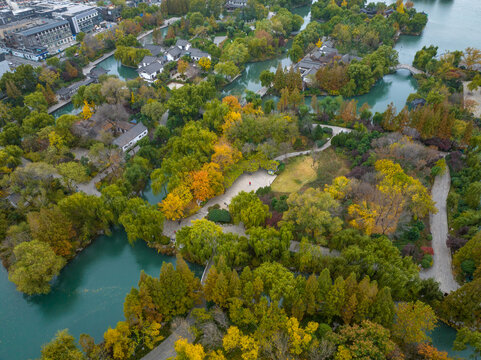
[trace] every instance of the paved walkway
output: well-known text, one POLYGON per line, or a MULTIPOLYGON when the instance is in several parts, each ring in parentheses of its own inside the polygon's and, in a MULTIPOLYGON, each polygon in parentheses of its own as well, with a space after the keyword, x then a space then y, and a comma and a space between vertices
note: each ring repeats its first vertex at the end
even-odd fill
POLYGON ((444 173, 437 176, 432 189, 432 199, 435 201, 438 212, 430 215, 430 225, 432 237, 432 246, 434 251, 433 266, 426 270, 420 271, 420 277, 424 279, 429 278, 435 279, 440 285, 440 290, 444 293, 449 293, 459 288, 459 284, 455 281, 452 270, 451 252, 446 244, 448 233, 446 202, 450 187, 450 179, 449 168, 444 173))

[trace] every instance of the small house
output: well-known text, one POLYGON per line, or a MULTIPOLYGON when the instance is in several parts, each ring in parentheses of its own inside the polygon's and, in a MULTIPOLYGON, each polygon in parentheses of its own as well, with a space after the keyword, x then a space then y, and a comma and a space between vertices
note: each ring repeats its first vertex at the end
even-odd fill
POLYGON ((118 146, 124 152, 125 152, 135 145, 138 141, 145 137, 148 133, 148 129, 140 122, 139 123, 126 132, 124 133, 113 141, 113 144, 118 146))

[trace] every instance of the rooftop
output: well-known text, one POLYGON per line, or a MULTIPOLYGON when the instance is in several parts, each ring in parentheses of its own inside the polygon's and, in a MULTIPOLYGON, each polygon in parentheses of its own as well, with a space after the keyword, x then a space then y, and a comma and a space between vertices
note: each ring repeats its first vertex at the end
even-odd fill
POLYGON ((148 129, 140 122, 137 124, 132 128, 128 131, 117 138, 113 141, 113 144, 118 145, 116 146, 122 147, 126 145, 135 138, 142 133, 148 129))
POLYGON ((48 30, 64 25, 68 25, 68 21, 64 20, 49 20, 46 24, 38 26, 28 29, 21 31, 18 34, 25 36, 27 36, 35 34, 39 32, 48 30))

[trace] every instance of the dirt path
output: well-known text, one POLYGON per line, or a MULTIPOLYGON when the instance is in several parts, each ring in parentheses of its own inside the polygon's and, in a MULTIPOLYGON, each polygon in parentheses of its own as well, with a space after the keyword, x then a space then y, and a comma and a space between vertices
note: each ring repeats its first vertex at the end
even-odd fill
POLYGON ((459 288, 459 286, 455 280, 452 271, 451 253, 446 244, 448 233, 446 202, 450 187, 450 179, 449 168, 444 173, 436 177, 432 190, 432 198, 435 202, 439 213, 430 215, 430 225, 432 237, 432 245, 434 252, 433 265, 430 269, 424 270, 420 272, 420 277, 424 279, 429 278, 433 278, 440 284, 440 288, 443 293, 449 293, 459 288))

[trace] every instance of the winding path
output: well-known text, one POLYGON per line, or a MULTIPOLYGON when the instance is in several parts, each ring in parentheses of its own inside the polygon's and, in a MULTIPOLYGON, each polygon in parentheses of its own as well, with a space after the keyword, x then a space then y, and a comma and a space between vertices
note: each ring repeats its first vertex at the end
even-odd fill
MULTIPOLYGON (((261 187, 270 186, 275 179, 277 175, 270 175, 264 170, 260 170, 252 174, 242 174, 225 193, 210 200, 195 214, 180 221, 173 221, 165 220, 163 233, 171 238, 175 238, 176 231, 185 226, 189 226, 193 220, 204 218, 208 212, 208 208, 216 204, 226 209, 232 198, 242 191, 255 191, 261 187)), ((149 353, 142 358, 142 360, 165 360, 176 355, 174 348, 175 342, 181 337, 187 338, 191 343, 193 340, 191 332, 185 328, 181 328, 175 330, 160 344, 149 353)), ((288 158, 311 153, 313 151, 318 152, 327 149, 332 144, 330 139, 323 147, 316 149, 306 151, 294 152, 279 156, 274 160, 284 160, 288 158)), ((227 225, 222 227, 224 232, 233 232, 241 235, 245 235, 245 231, 242 226, 231 225, 227 225)), ((333 136, 343 132, 350 132, 350 129, 334 126, 316 124, 316 126, 328 127, 333 129, 333 136)), ((204 282, 212 264, 211 258, 203 274, 201 282, 204 282)), ((322 249, 323 254, 338 257, 339 253, 335 251, 330 252, 328 248, 322 249)), ((299 252, 299 242, 292 242, 290 250, 294 252, 299 252)), ((190 316, 186 319, 190 322, 190 316)))
POLYGON ((440 290, 444 293, 449 293, 459 288, 459 284, 455 280, 452 271, 451 253, 446 244, 448 233, 446 202, 450 187, 450 174, 448 168, 446 171, 436 177, 432 189, 432 199, 435 201, 438 212, 430 215, 430 226, 432 237, 432 245, 434 252, 433 266, 426 270, 420 271, 420 277, 424 279, 429 278, 435 279, 440 285, 440 290))

